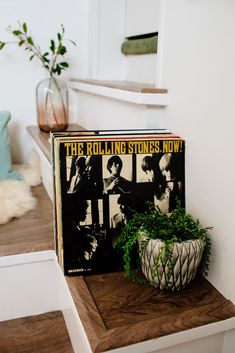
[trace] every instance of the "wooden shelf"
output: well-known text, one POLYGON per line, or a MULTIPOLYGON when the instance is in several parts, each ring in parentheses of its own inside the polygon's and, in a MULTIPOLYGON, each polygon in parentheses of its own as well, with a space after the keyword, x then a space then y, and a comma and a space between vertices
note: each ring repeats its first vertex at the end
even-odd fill
POLYGON ((1 225, 0 248, 0 256, 12 255, 17 254, 48 250, 54 250, 53 218, 53 213, 52 204, 47 195, 44 186, 40 185, 32 188, 32 194, 36 197, 37 201, 36 207, 23 216, 12 220, 8 223, 1 225))
MULTIPOLYGON (((37 126, 28 126, 27 129, 28 132, 31 137, 37 144, 42 151, 49 162, 51 161, 51 151, 49 139, 50 139, 50 133, 44 132, 40 130, 37 126)), ((85 130, 84 128, 77 124, 70 124, 67 129, 67 131, 81 130, 85 130)))
POLYGON ((165 106, 167 106, 168 102, 168 93, 167 89, 157 88, 151 85, 124 81, 109 81, 87 80, 71 79, 68 83, 70 88, 80 91, 116 99, 121 101, 128 102, 140 105, 165 106))
POLYGON ((0 353, 36 353, 50 353, 54 352, 59 353, 74 353, 64 320, 62 312, 58 311, 29 317, 28 317, 5 321, 0 323, 0 353))
POLYGON ((105 274, 81 277, 67 277, 67 281, 77 309, 82 321, 92 349, 95 353, 126 346, 148 340, 162 337, 228 319, 235 316, 235 307, 230 301, 225 299, 208 281, 203 278, 199 278, 193 282, 191 286, 184 290, 179 292, 166 292, 158 290, 151 286, 143 286, 132 283, 124 277, 123 272, 105 274))
POLYGON ((168 92, 167 89, 159 88, 157 88, 150 84, 134 82, 124 81, 112 81, 92 80, 87 80, 71 79, 70 82, 77 83, 81 83, 93 85, 97 86, 101 86, 115 89, 134 92, 139 93, 144 93, 161 94, 165 94, 168 92))
MULTIPOLYGON (((176 333, 202 327, 201 332, 205 332, 204 326, 213 323, 221 324, 221 328, 227 322, 227 329, 232 328, 229 318, 235 317, 235 307, 230 301, 226 299, 206 280, 200 278, 184 291, 173 293, 160 291, 151 286, 144 287, 132 283, 125 278, 121 272, 82 277, 66 277, 67 282, 78 312, 85 330, 93 352, 102 352, 106 350, 121 347, 155 338, 163 337, 176 333)), ((53 249, 54 245, 52 204, 42 186, 37 186, 32 190, 38 201, 37 207, 24 216, 13 220, 9 223, 1 226, 0 249, 0 256, 53 249)), ((46 324, 46 321, 41 321, 42 328, 46 324)), ((0 352, 9 352, 2 350, 0 345, 0 352)), ((12 349, 11 353, 19 352, 12 349)))

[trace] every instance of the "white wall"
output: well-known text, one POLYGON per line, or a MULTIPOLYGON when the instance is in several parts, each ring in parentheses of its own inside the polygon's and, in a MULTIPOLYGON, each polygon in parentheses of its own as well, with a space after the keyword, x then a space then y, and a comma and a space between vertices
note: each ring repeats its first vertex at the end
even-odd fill
MULTIPOLYGON (((87 66, 88 44, 87 38, 88 24, 87 20, 89 1, 79 0, 42 0, 38 1, 34 0, 0 0, 0 40, 7 41, 12 39, 6 29, 10 24, 13 28, 17 27, 17 21, 26 22, 36 43, 40 44, 41 48, 47 50, 50 38, 54 38, 61 24, 65 25, 66 37, 75 41, 78 46, 67 45, 68 51, 67 59, 71 66, 69 70, 61 76, 62 78, 77 77, 77 76, 84 77, 87 75, 87 66)), ((27 53, 17 46, 13 45, 0 52, 0 110, 10 110, 12 115, 12 119, 9 126, 11 135, 11 144, 13 157, 15 161, 20 162, 25 161, 31 148, 25 129, 27 125, 36 125, 35 90, 37 83, 47 75, 36 60, 29 63, 27 53)))
POLYGON ((97 71, 94 78, 109 80, 125 80, 125 58, 121 51, 121 45, 124 39, 125 21, 124 23, 125 15, 125 0, 99 0, 99 10, 96 14, 98 22, 98 27, 92 29, 96 31, 97 40, 99 45, 97 54, 93 50, 92 54, 97 56, 97 71))
POLYGON ((209 279, 226 297, 232 299, 235 303, 235 285, 234 278, 235 258, 234 254, 235 244, 235 209, 234 205, 235 187, 235 165, 234 161, 235 141, 234 135, 235 123, 235 91, 234 87, 235 77, 235 0, 166 0, 166 11, 164 41, 163 70, 162 75, 163 85, 169 89, 170 99, 167 111, 167 126, 185 138, 187 145, 186 172, 186 193, 188 210, 202 220, 203 225, 214 226, 214 230, 211 232, 213 248, 211 267, 209 279))

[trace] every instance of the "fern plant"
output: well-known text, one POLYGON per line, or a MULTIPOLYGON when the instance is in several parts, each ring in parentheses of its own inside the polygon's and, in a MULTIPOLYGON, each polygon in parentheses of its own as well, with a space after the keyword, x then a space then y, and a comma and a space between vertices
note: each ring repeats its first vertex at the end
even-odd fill
POLYGON ((173 255, 172 253, 174 244, 196 239, 202 239, 205 244, 205 248, 201 264, 201 273, 206 276, 208 274, 209 266, 209 260, 211 252, 211 242, 207 232, 213 227, 201 227, 198 219, 195 220, 178 202, 176 208, 169 214, 162 213, 160 209, 156 207, 153 203, 149 202, 147 205, 147 209, 144 213, 133 212, 132 216, 123 229, 121 234, 114 246, 122 254, 123 265, 126 276, 131 280, 138 283, 146 283, 146 280, 136 274, 136 272, 133 268, 133 260, 136 258, 138 250, 138 243, 141 243, 141 247, 146 247, 149 239, 160 239, 165 243, 156 261, 155 271, 162 261, 168 262, 169 271, 168 276, 171 276, 174 265, 173 255), (138 241, 142 238, 143 240, 143 233, 145 236, 145 240, 140 242, 138 241))

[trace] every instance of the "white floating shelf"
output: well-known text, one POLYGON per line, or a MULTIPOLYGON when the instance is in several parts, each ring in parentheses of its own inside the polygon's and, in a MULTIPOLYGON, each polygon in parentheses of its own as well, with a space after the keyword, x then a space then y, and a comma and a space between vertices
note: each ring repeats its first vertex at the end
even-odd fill
POLYGON ((126 82, 99 81, 93 80, 83 80, 73 79, 68 82, 69 87, 75 90, 97 95, 139 105, 164 106, 168 106, 168 93, 166 89, 155 88, 149 85, 126 82))

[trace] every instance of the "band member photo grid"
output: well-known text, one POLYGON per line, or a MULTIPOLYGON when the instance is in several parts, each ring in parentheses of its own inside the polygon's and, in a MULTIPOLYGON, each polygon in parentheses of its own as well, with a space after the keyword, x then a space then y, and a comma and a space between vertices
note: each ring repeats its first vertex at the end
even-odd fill
POLYGON ((115 253, 113 246, 133 211, 144 211, 147 201, 151 201, 165 213, 171 212, 175 207, 178 198, 184 206, 184 153, 172 153, 140 154, 105 155, 89 156, 66 156, 66 195, 62 202, 64 261, 68 274, 79 273, 94 273, 107 272, 121 269, 119 255, 115 253))

